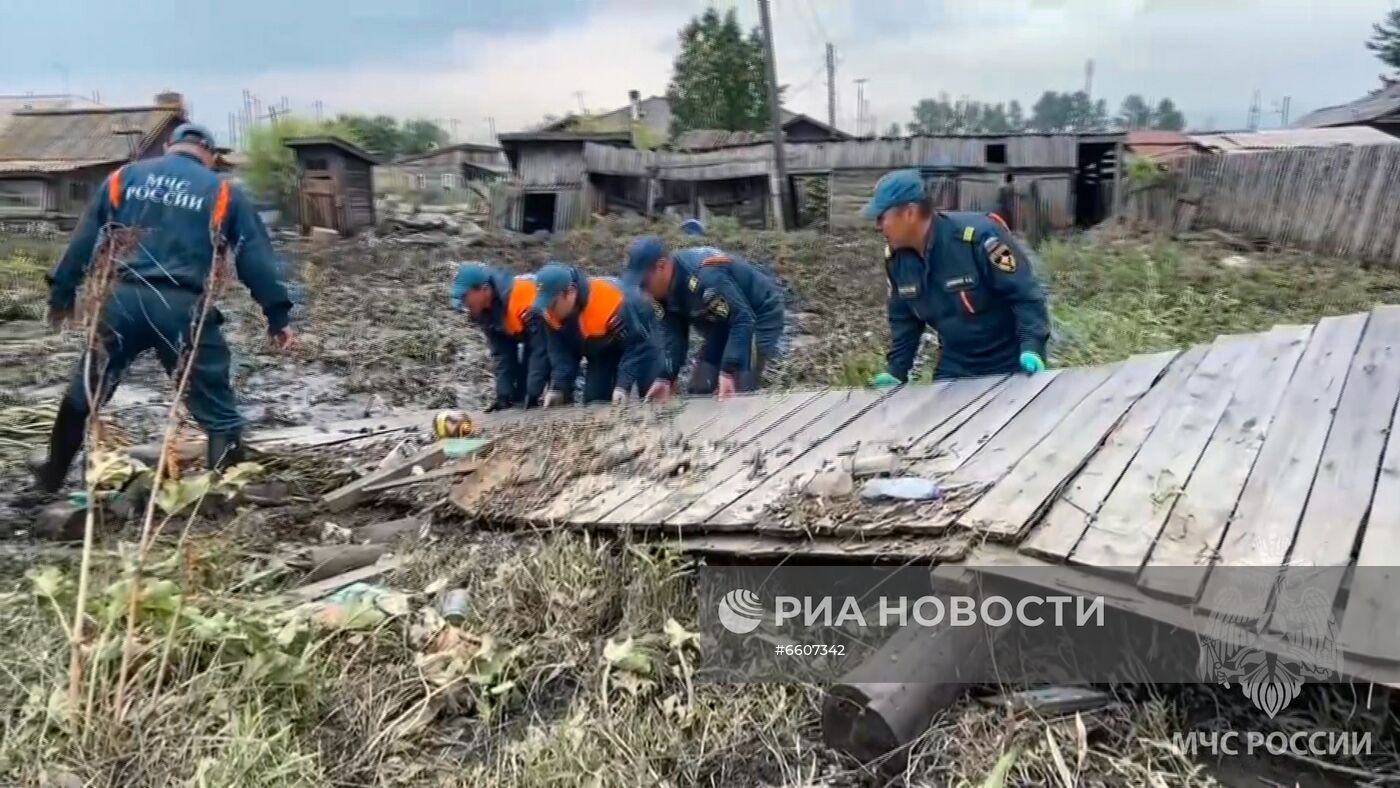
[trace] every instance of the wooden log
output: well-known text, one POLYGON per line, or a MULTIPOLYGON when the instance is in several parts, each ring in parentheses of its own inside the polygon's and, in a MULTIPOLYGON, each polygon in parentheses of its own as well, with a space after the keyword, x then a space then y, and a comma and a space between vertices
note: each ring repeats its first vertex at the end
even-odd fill
POLYGON ((828 746, 867 762, 904 751, 924 732, 936 712, 954 703, 971 682, 962 678, 989 653, 986 630, 978 626, 929 628, 908 625, 832 687, 823 704, 822 717, 823 740, 828 746))
POLYGON ((309 569, 303 579, 303 583, 311 583, 374 564, 389 551, 385 545, 338 545, 334 546, 311 548, 302 562, 302 566, 309 565, 309 569))

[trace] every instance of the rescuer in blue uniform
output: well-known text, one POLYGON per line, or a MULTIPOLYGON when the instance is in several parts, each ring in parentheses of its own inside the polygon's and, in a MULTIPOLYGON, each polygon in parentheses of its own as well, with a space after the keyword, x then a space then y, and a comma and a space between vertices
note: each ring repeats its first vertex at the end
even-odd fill
POLYGON ((552 381, 543 401, 546 407, 563 404, 571 399, 582 358, 588 358, 584 395, 585 403, 611 400, 615 404, 622 404, 633 387, 648 400, 664 400, 670 395, 672 378, 660 341, 659 310, 641 292, 611 277, 587 277, 573 267, 551 262, 540 269, 535 276, 538 291, 535 307, 546 323, 552 381))
POLYGON ((476 262, 460 264, 454 279, 451 298, 455 309, 467 311, 473 321, 481 327, 487 339, 494 366, 496 392, 494 401, 486 408, 487 412, 509 408, 517 404, 526 408, 537 406, 540 402, 549 379, 550 370, 544 324, 534 308, 537 292, 534 276, 519 276, 476 262))
POLYGON ((627 254, 625 277, 648 293, 664 310, 663 324, 667 335, 667 360, 672 370, 679 370, 684 364, 689 345, 689 329, 694 326, 705 339, 692 372, 689 390, 693 395, 714 393, 721 398, 759 388, 764 365, 777 356, 784 325, 784 297, 776 283, 765 273, 742 258, 711 247, 694 247, 670 251, 658 236, 641 236, 633 241, 627 254))
MULTIPOLYGON (((77 289, 87 273, 99 244, 116 225, 139 230, 139 244, 114 264, 112 289, 102 308, 97 336, 106 360, 96 358, 90 371, 81 358, 55 420, 47 460, 32 467, 40 491, 57 493, 84 441, 85 422, 91 406, 87 392, 96 391, 100 405, 110 397, 124 371, 139 354, 153 349, 167 373, 174 373, 187 343, 193 338, 193 324, 206 296, 215 254, 227 254, 238 279, 247 287, 265 315, 272 344, 285 351, 297 342, 288 320, 292 304, 280 277, 280 268, 259 215, 241 192, 212 171, 215 161, 212 135, 203 127, 186 123, 175 129, 162 157, 127 164, 110 175, 89 203, 69 245, 50 277, 49 321, 57 327, 72 317, 77 289)), ((222 313, 211 305, 193 352, 193 365, 186 395, 189 410, 208 435, 208 467, 218 469, 240 461, 242 454, 241 432, 244 425, 229 380, 231 353, 221 331, 222 313)))
POLYGON ((881 177, 864 211, 867 218, 874 218, 888 241, 884 262, 890 290, 888 304, 891 341, 886 370, 871 382, 878 387, 906 382, 925 326, 936 329, 941 343, 935 379, 1044 371, 1049 328, 1047 305, 1043 289, 1033 273, 1031 253, 1000 224, 986 214, 934 211, 918 170, 898 170, 881 177))

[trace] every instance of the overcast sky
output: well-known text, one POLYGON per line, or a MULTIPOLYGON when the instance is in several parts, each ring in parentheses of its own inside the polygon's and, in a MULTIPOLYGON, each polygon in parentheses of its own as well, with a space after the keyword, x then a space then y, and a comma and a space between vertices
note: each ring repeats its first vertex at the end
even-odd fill
MULTIPOLYGON (((271 104, 285 97, 294 111, 309 113, 317 100, 329 112, 362 112, 456 120, 460 140, 486 138, 486 117, 495 117, 498 131, 514 130, 579 107, 610 109, 625 104, 629 88, 646 95, 664 93, 682 24, 705 6, 736 7, 745 25, 757 23, 756 0, 242 0, 202 4, 196 0, 146 0, 130 3, 8 0, 0 6, 0 93, 98 92, 106 104, 145 103, 164 88, 184 92, 198 118, 222 138, 246 88, 271 104)), ((1088 58, 1096 62, 1092 93, 1115 109, 1126 93, 1173 98, 1194 127, 1240 128, 1255 88, 1262 92, 1263 126, 1277 126, 1277 100, 1290 95, 1293 119, 1317 107, 1349 101, 1377 86, 1381 65, 1364 46, 1372 25, 1397 3, 1393 0, 772 0, 780 82, 789 86, 788 107, 825 119, 824 43, 837 46, 838 125, 854 130, 856 78, 867 78, 866 97, 882 132, 892 121, 907 122, 917 99, 942 93, 984 100, 1032 102, 1043 90, 1081 90, 1088 58)))

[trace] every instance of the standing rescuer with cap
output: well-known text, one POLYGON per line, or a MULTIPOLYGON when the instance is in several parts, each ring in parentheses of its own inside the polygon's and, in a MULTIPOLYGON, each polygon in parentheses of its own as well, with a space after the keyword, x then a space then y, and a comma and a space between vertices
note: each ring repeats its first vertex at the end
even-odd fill
POLYGON ((550 369, 544 323, 534 309, 538 289, 534 277, 529 275, 518 276, 475 262, 466 262, 458 267, 452 286, 451 300, 455 309, 467 312, 485 333, 493 360, 496 392, 494 401, 486 408, 487 412, 519 405, 527 408, 539 405, 549 379, 550 369))
POLYGON ((631 243, 625 264, 627 281, 637 284, 663 307, 670 369, 678 370, 683 366, 688 349, 690 326, 698 328, 705 340, 691 375, 690 394, 714 393, 723 398, 740 391, 751 391, 759 387, 765 363, 776 357, 784 325, 784 297, 774 281, 748 261, 711 247, 696 247, 669 251, 658 236, 641 236, 631 243))
MULTIPOLYGON (((232 258, 234 270, 264 312, 273 346, 286 351, 295 345, 295 335, 289 327, 290 298, 279 277, 280 267, 258 214, 241 192, 211 170, 216 160, 212 136, 204 127, 187 123, 176 127, 162 157, 128 164, 112 173, 90 201, 68 246, 50 278, 49 320, 56 328, 72 317, 76 292, 90 266, 100 237, 113 225, 137 229, 140 241, 125 258, 114 261, 114 283, 99 316, 98 336, 105 359, 95 359, 91 370, 81 358, 54 423, 47 461, 32 468, 41 491, 57 493, 83 441, 91 389, 102 403, 110 397, 126 367, 140 354, 153 349, 167 372, 174 374, 201 308, 216 250, 232 258)), ((229 380, 231 355, 220 329, 224 317, 211 305, 194 351, 187 400, 191 413, 208 435, 208 467, 219 469, 240 461, 242 421, 229 380)))
POLYGON ((538 291, 535 307, 546 323, 552 380, 543 400, 546 407, 563 404, 571 399, 582 358, 588 358, 584 397, 585 403, 610 400, 621 405, 633 387, 649 400, 666 400, 671 390, 671 374, 660 343, 660 328, 655 309, 640 292, 611 277, 585 277, 576 268, 553 262, 542 267, 535 277, 538 291))
POLYGON ((935 211, 925 191, 922 177, 917 170, 898 170, 881 177, 864 212, 868 218, 874 218, 888 242, 884 261, 890 290, 888 305, 891 339, 886 369, 871 382, 878 387, 906 382, 925 326, 937 330, 941 348, 934 378, 938 379, 1044 370, 1049 324, 1045 295, 1033 272, 1031 254, 999 223, 983 213, 935 211))

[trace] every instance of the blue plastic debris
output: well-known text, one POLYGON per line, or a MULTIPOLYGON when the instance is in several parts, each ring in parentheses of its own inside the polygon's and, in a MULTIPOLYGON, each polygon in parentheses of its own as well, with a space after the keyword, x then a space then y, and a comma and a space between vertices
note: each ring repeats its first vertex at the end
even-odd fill
POLYGON ((860 496, 867 500, 890 499, 905 500, 933 500, 941 497, 941 490, 935 481, 918 477, 905 476, 907 477, 881 478, 872 479, 864 485, 860 496))

